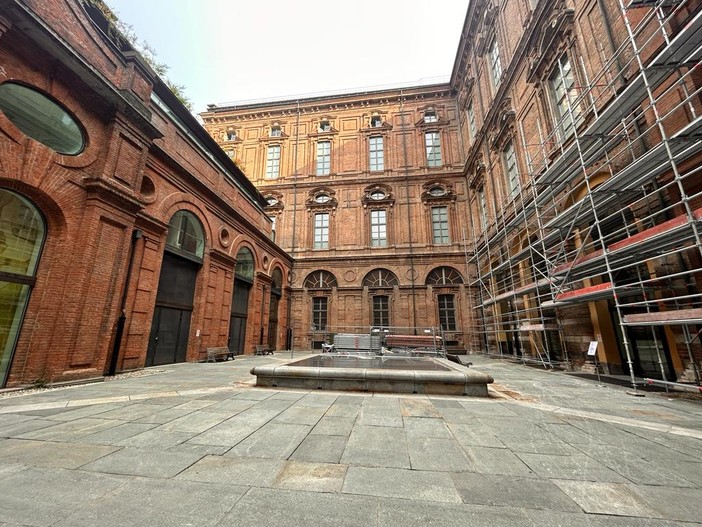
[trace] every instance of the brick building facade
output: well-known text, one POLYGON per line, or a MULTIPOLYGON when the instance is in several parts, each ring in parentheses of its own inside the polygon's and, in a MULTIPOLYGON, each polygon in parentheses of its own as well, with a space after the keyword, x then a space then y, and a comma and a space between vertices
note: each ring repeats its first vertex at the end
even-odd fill
POLYGON ((466 188, 455 100, 447 84, 235 106, 212 106, 202 115, 206 128, 262 192, 268 201, 266 212, 274 220, 276 240, 295 260, 291 283, 294 318, 293 333, 295 348, 318 347, 327 334, 374 326, 413 328, 442 327, 449 346, 460 351, 466 348, 474 324, 467 296, 466 238, 466 188))
POLYGON ((206 347, 229 345, 236 353, 249 352, 261 341, 276 343, 285 337, 290 257, 270 240, 270 223, 263 210, 264 199, 127 42, 114 33, 103 13, 88 2, 56 0, 28 1, 3 0, 0 4, 0 348, 0 386, 68 380, 150 365, 203 359, 206 347))
POLYGON ((301 319, 296 327, 297 345, 311 344, 314 324, 337 326, 382 323, 385 298, 390 299, 389 325, 441 325, 449 295, 458 331, 449 337, 457 347, 516 357, 525 361, 590 368, 595 358, 606 371, 668 379, 699 379, 700 347, 697 335, 702 316, 699 210, 700 114, 700 10, 698 1, 664 2, 482 0, 469 5, 450 82, 444 85, 256 103, 212 106, 202 114, 206 128, 269 199, 268 214, 275 219, 277 241, 295 257, 291 300, 301 319), (433 285, 437 269, 456 271, 456 284, 433 285), (394 285, 376 286, 374 271, 389 272, 394 285), (449 235, 445 244, 441 235, 444 206, 449 235), (387 231, 384 241, 374 239, 379 225, 387 231), (435 164, 434 142, 441 145, 441 160, 435 164))

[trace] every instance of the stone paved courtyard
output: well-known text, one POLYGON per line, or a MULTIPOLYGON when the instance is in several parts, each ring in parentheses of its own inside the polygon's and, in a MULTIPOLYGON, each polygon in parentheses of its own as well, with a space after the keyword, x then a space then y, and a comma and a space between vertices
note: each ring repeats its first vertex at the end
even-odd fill
POLYGON ((254 388, 250 367, 289 359, 289 353, 268 357, 243 357, 223 364, 181 364, 156 368, 154 374, 0 399, 0 526, 264 526, 531 526, 645 526, 702 525, 702 493, 702 403, 652 393, 643 398, 626 395, 626 388, 596 383, 565 374, 473 356, 474 368, 496 378, 489 398, 375 394, 263 389, 254 388))

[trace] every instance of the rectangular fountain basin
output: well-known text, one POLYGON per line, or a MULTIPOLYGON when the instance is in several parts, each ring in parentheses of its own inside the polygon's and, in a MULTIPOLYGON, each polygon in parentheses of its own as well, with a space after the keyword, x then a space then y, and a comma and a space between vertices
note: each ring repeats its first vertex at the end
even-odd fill
POLYGON ((492 376, 455 366, 447 360, 433 357, 429 358, 383 356, 344 356, 324 354, 296 360, 280 365, 255 366, 250 372, 257 377, 256 386, 351 391, 356 391, 484 396, 488 395, 487 385, 493 382, 492 376))

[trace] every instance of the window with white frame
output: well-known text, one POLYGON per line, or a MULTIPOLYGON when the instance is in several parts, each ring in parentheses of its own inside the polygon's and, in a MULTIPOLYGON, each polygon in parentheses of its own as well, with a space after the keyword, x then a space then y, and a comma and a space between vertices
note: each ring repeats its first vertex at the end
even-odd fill
POLYGON ((425 135, 425 141, 427 162, 427 166, 432 167, 438 167, 442 166, 442 161, 440 139, 439 132, 427 132, 425 135))
POLYGON ((548 81, 551 98, 557 123, 557 129, 562 140, 573 134, 574 122, 577 123, 580 116, 580 107, 576 104, 577 94, 574 75, 567 55, 562 55, 558 61, 548 81))
POLYGON ((488 219, 487 202, 485 190, 484 186, 479 189, 477 193, 478 197, 478 203, 480 218, 480 222, 482 230, 485 231, 488 225, 488 219))
POLYGON ((270 133, 270 137, 281 137, 282 135, 282 131, 280 126, 276 124, 275 123, 272 127, 271 125, 270 133))
POLYGON ((475 115, 474 110, 472 102, 468 108, 467 113, 469 128, 470 136, 469 140, 471 145, 474 143, 477 131, 475 119, 475 115))
POLYGON ((384 171, 384 153, 383 136, 376 136, 374 137, 370 137, 369 142, 370 160, 370 171, 384 171))
POLYGON ((316 175, 330 175, 331 141, 319 141, 317 144, 317 152, 316 171, 316 175))
POLYGON ((456 327, 455 298, 453 294, 440 294, 438 298, 439 322, 441 327, 444 331, 455 331, 456 327))
POLYGON ((509 196, 512 200, 517 196, 520 190, 520 186, 519 171, 515 152, 512 141, 510 141, 503 150, 503 162, 504 162, 506 178, 509 192, 509 196))
POLYGON ((435 207, 432 207, 431 211, 433 242, 435 244, 446 244, 450 243, 448 219, 448 208, 445 206, 439 206, 435 207))
POLYGON ((329 213, 315 213, 314 234, 314 249, 329 249, 329 213))
POLYGON ((438 121, 437 115, 435 110, 426 110, 424 114, 424 122, 427 123, 434 123, 438 121))
POLYGON ((373 296, 373 302, 372 325, 379 327, 388 327, 390 324, 390 317, 389 319, 390 311, 390 298, 386 295, 381 295, 377 296, 373 296))
POLYGON ((376 209, 370 211, 371 243, 371 247, 381 247, 387 245, 387 217, 385 209, 376 209))
POLYGON ((497 41, 497 37, 493 41, 489 50, 489 55, 490 69, 492 77, 493 85, 496 89, 499 85, 502 74, 502 68, 500 59, 499 48, 497 41))
POLYGON ((328 297, 312 297, 312 323, 315 330, 322 331, 326 328, 328 319, 328 297))
POLYGON ((271 221, 271 240, 275 242, 276 236, 276 223, 277 217, 275 216, 268 216, 271 221))
POLYGON ((280 145, 269 145, 267 149, 266 170, 266 179, 276 179, 279 177, 280 167, 280 155, 281 149, 280 145))

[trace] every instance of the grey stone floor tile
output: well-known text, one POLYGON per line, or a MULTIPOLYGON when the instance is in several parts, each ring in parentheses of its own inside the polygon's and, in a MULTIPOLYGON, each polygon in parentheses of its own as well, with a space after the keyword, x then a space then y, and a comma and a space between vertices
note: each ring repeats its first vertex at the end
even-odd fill
POLYGON ((225 485, 196 482, 152 479, 146 480, 132 480, 113 492, 97 500, 56 524, 56 527, 117 527, 134 526, 167 527, 188 525, 202 527, 216 526, 234 506, 249 488, 229 483, 225 485))
POLYGON ((629 482, 625 478, 592 458, 581 454, 564 456, 559 455, 518 453, 516 455, 538 475, 545 478, 621 483, 629 482))
POLYGON ((325 414, 325 417, 331 417, 346 418, 355 420, 360 411, 361 404, 353 404, 341 403, 337 400, 327 411, 325 414))
POLYGON ((476 421, 475 423, 467 424, 449 423, 447 425, 453 436, 462 446, 473 446, 495 448, 504 448, 504 444, 496 437, 491 429, 476 421))
POLYGON ((372 426, 395 427, 402 428, 403 422, 398 398, 378 398, 375 397, 366 399, 357 418, 357 424, 364 426, 372 426))
POLYGON ((159 424, 167 423, 173 420, 190 414, 195 410, 171 407, 173 408, 166 408, 162 410, 135 420, 136 423, 159 424))
POLYGON ((98 414, 101 419, 128 420, 130 421, 141 418, 163 410, 163 406, 151 404, 144 402, 146 403, 136 403, 122 406, 122 407, 102 412, 98 414))
POLYGON ((346 475, 347 466, 338 464, 326 463, 315 463, 299 461, 287 461, 283 469, 278 475, 274 487, 295 490, 318 492, 340 492, 346 475))
POLYGON ((403 398, 400 398, 401 413, 405 417, 414 417, 439 418, 440 414, 430 399, 418 398, 403 398))
POLYGON ((301 443, 289 458, 294 460, 323 463, 339 463, 346 446, 347 438, 342 436, 335 436, 313 435, 309 434, 301 443))
POLYGON ((3 521, 22 525, 45 526, 53 525, 76 511, 85 508, 91 501, 101 498, 126 483, 125 477, 89 473, 80 471, 48 468, 31 468, 0 479, 0 511, 3 521))
POLYGON ((100 404, 87 406, 71 409, 66 409, 49 417, 49 419, 56 421, 69 421, 86 417, 94 417, 98 416, 102 418, 104 413, 122 408, 131 403, 110 403, 106 404, 100 404))
POLYGON ((698 489, 665 487, 661 486, 633 485, 630 487, 633 491, 637 495, 651 507, 660 512, 660 517, 665 519, 672 520, 690 522, 699 522, 702 518, 702 490, 698 489))
POLYGON ((244 391, 243 391, 237 395, 237 398, 242 399, 246 399, 256 401, 262 401, 271 397, 277 393, 277 392, 273 390, 257 389, 249 389, 244 391))
POLYGON ((469 473, 456 473, 451 475, 453 482, 465 503, 493 506, 504 506, 528 509, 544 509, 577 512, 581 512, 580 507, 566 494, 557 486, 547 480, 528 479, 512 476, 469 473))
POLYGON ((96 445, 77 445, 73 443, 50 442, 30 440, 9 439, 0 443, 0 463, 19 463, 30 466, 74 469, 114 452, 119 449, 115 447, 96 445))
POLYGON ((82 470, 105 473, 141 476, 155 478, 172 478, 201 459, 202 455, 195 453, 159 450, 140 448, 124 448, 83 466, 82 470))
POLYGON ((56 421, 52 421, 44 419, 30 418, 28 420, 20 421, 2 426, 0 429, 0 437, 11 438, 20 436, 30 432, 32 432, 56 425, 56 421))
POLYGON ((461 498, 452 481, 449 474, 441 472, 420 471, 389 468, 375 468, 350 466, 347 471, 342 489, 342 493, 386 497, 455 503, 461 503, 461 498))
POLYGON ((274 411, 258 411, 253 408, 242 412, 202 433, 195 436, 189 441, 193 443, 223 446, 234 446, 260 428, 276 416, 278 413, 274 411))
POLYGON ((617 516, 597 514, 588 514, 583 512, 577 513, 569 513, 557 511, 526 509, 526 514, 530 521, 527 525, 531 525, 534 527, 698 527, 702 524, 698 523, 686 523, 682 525, 678 522, 670 522, 665 520, 636 517, 617 516))
POLYGON ((433 438, 452 439, 453 437, 448 427, 442 419, 422 417, 403 417, 404 428, 408 438, 433 438))
POLYGON ((256 405, 259 401, 250 399, 245 399, 237 397, 234 398, 226 399, 215 403, 207 407, 209 411, 229 413, 231 415, 235 415, 256 405))
POLYGON ((378 526, 387 527, 491 527, 521 527, 530 524, 526 514, 523 510, 504 507, 491 507, 422 501, 415 501, 400 499, 381 498, 379 502, 378 521, 378 526))
POLYGON ((424 437, 407 437, 407 446, 412 470, 452 472, 475 471, 476 469, 473 463, 469 460, 461 446, 453 439, 428 438, 424 437))
POLYGON ((522 438, 511 436, 506 437, 498 435, 498 439, 502 442, 505 447, 516 453, 519 452, 541 454, 561 455, 562 456, 581 453, 578 449, 564 442, 554 438, 552 436, 548 437, 538 438, 534 436, 526 435, 522 438))
POLYGON ((484 401, 479 398, 471 398, 467 400, 461 400, 460 403, 468 414, 477 417, 487 417, 491 419, 498 417, 503 417, 514 418, 519 416, 519 414, 513 410, 513 406, 508 403, 504 403, 493 400, 484 401))
POLYGON ((586 513, 641 517, 660 517, 659 513, 643 499, 636 494, 629 485, 599 482, 563 480, 554 480, 554 483, 573 499, 586 513))
POLYGON ((169 451, 182 452, 196 454, 202 457, 209 455, 215 455, 219 456, 223 455, 230 450, 230 447, 207 445, 200 445, 186 442, 171 446, 166 450, 169 451))
POLYGON ((49 441, 70 441, 94 433, 114 427, 121 423, 120 421, 91 418, 81 418, 72 421, 64 422, 30 432, 15 436, 21 439, 31 439, 49 441))
POLYGON ((155 428, 158 424, 148 423, 137 423, 125 422, 108 429, 81 437, 79 442, 86 443, 112 445, 119 443, 127 439, 155 428))
POLYGON ((127 447, 167 449, 173 446, 187 441, 192 438, 194 434, 189 432, 164 431, 155 428, 115 442, 116 445, 127 447))
POLYGON ((378 502, 376 498, 325 493, 294 491, 279 489, 251 489, 243 498, 238 501, 234 508, 221 523, 221 527, 259 527, 263 526, 288 527, 302 527, 306 526, 323 527, 359 527, 375 526, 378 506, 378 502))
POLYGON ((383 467, 410 468, 410 464, 405 435, 402 429, 392 427, 362 426, 356 425, 350 435, 341 460, 343 464, 377 467, 383 467))
POLYGON ((307 425, 278 423, 274 421, 263 426, 232 448, 227 455, 232 455, 244 457, 287 459, 297 448, 309 433, 312 427, 307 425))
POLYGON ((355 423, 355 418, 330 416, 326 415, 313 427, 311 434, 342 436, 348 437, 355 423))
POLYGON ((498 474, 518 476, 536 476, 534 473, 522 460, 509 450, 504 448, 470 447, 462 446, 468 458, 473 464, 477 472, 488 474, 498 474))
POLYGON ((305 395, 297 401, 296 405, 319 407, 327 409, 335 402, 338 397, 338 394, 332 394, 316 392, 312 392, 305 395))
POLYGON ((162 431, 172 431, 198 433, 205 431, 225 421, 232 415, 224 412, 213 412, 208 409, 200 411, 196 411, 163 424, 159 426, 157 430, 162 431))
POLYGON ((176 476, 177 480, 185 480, 216 483, 242 485, 258 487, 272 487, 278 475, 285 465, 285 460, 273 459, 239 458, 232 456, 206 456, 176 476))
POLYGON ((273 420, 278 423, 288 424, 305 425, 313 426, 316 425, 325 413, 327 408, 323 406, 299 406, 296 404, 281 413, 273 420))

